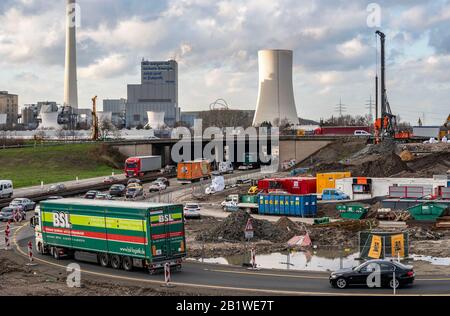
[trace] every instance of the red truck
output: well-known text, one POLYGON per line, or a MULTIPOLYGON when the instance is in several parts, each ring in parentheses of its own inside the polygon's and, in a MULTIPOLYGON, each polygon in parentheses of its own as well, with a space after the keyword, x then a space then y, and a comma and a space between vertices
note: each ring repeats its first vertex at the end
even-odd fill
POLYGON ((131 157, 126 160, 125 165, 125 173, 126 177, 141 177, 150 172, 160 170, 161 168, 161 156, 139 156, 137 157, 131 157))
POLYGON ((311 178, 294 177, 290 178, 282 178, 264 179, 258 181, 258 188, 259 190, 267 193, 279 191, 285 191, 290 194, 302 195, 316 193, 316 178, 311 178))
POLYGON ((315 135, 339 135, 354 136, 356 131, 361 131, 366 132, 370 134, 370 127, 366 126, 322 126, 324 127, 317 128, 314 132, 315 135))

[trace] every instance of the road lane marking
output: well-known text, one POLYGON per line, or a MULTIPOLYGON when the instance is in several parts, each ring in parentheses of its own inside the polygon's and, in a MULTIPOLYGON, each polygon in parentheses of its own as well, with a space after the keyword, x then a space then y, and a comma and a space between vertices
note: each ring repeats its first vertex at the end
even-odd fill
MULTIPOLYGON (((220 290, 237 291, 255 293, 275 294, 284 295, 306 295, 311 296, 315 295, 330 296, 392 296, 392 294, 380 293, 376 294, 368 293, 356 293, 352 292, 348 293, 328 292, 314 292, 296 291, 276 290, 245 288, 226 286, 220 286, 201 284, 197 284, 177 282, 171 282, 172 285, 191 287, 207 289, 220 290)), ((80 272, 92 275, 115 279, 138 282, 142 282, 157 285, 165 284, 165 281, 160 281, 145 279, 128 277, 97 272, 84 269, 80 269, 80 272)), ((17 230, 14 234, 13 242, 17 250, 21 254, 26 257, 29 255, 23 251, 17 244, 17 233, 27 226, 26 224, 17 230)), ((65 270, 66 266, 35 257, 34 260, 47 264, 61 268, 65 270)), ((450 296, 450 294, 398 294, 395 296, 450 296)))
POLYGON ((327 280, 330 278, 326 277, 321 277, 298 275, 274 274, 276 273, 262 273, 256 272, 238 271, 226 270, 214 269, 208 269, 208 271, 226 273, 237 274, 241 274, 257 276, 266 276, 281 277, 294 278, 315 279, 322 279, 327 280))

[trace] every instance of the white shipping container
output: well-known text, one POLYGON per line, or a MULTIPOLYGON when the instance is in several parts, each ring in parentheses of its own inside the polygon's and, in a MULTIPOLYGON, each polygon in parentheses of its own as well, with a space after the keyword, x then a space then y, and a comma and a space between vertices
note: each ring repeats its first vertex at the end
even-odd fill
POLYGON ((403 186, 408 186, 410 187, 415 186, 428 188, 432 187, 434 193, 437 187, 447 185, 447 180, 442 180, 430 178, 372 178, 372 190, 371 194, 353 194, 353 178, 345 178, 343 179, 336 179, 336 188, 342 191, 346 194, 349 195, 351 199, 361 199, 375 197, 381 197, 389 195, 389 188, 394 185, 403 186))
POLYGON ((439 138, 440 128, 439 126, 415 126, 417 127, 413 127, 413 136, 417 137, 434 138, 439 138))

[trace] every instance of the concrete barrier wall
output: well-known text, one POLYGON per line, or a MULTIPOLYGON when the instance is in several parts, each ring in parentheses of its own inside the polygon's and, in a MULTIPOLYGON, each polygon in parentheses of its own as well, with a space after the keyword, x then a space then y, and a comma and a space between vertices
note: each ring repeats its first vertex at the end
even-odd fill
POLYGON ((321 149, 332 143, 331 141, 303 141, 299 140, 295 141, 294 140, 290 141, 280 141, 280 162, 288 160, 295 159, 298 163, 306 159, 321 149))
POLYGON ((152 144, 126 144, 128 145, 123 145, 113 146, 116 148, 123 154, 126 156, 130 157, 135 156, 144 156, 153 155, 153 148, 152 144))

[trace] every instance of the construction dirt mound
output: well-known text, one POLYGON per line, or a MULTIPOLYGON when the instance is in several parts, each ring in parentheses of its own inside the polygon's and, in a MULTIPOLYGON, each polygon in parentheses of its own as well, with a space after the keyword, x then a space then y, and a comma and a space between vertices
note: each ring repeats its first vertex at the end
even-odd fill
MULTIPOLYGON (((273 242, 285 242, 290 238, 295 235, 294 231, 294 223, 289 220, 283 220, 283 222, 274 224, 266 220, 259 220, 252 217, 251 215, 244 211, 238 211, 233 213, 221 222, 203 234, 204 241, 215 241, 234 242, 245 241, 245 235, 244 233, 246 225, 249 219, 252 218, 252 223, 254 231, 254 236, 253 241, 267 240, 273 242)), ((203 237, 197 237, 198 240, 203 237)))
POLYGON ((409 172, 411 171, 406 162, 402 161, 400 157, 394 153, 390 153, 383 155, 372 155, 371 159, 361 163, 362 164, 352 164, 330 163, 322 163, 315 166, 314 171, 315 173, 328 172, 351 171, 353 176, 362 177, 389 177, 397 174, 401 172, 409 172))
POLYGON ((401 172, 410 171, 410 170, 406 162, 402 161, 400 157, 394 153, 391 153, 381 156, 377 159, 365 162, 360 165, 352 166, 349 168, 354 176, 373 177, 388 177, 392 176, 401 172))

